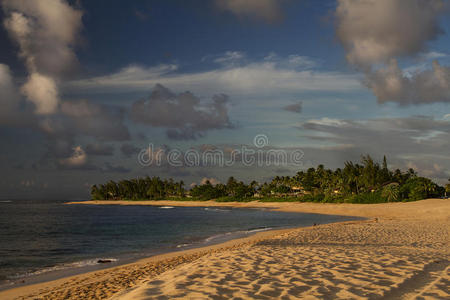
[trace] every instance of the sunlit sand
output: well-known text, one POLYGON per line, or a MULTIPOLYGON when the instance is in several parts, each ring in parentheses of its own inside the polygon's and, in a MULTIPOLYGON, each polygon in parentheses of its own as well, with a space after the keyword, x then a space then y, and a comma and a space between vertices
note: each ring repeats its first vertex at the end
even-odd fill
POLYGON ((346 204, 282 203, 232 203, 163 201, 139 203, 137 204, 222 206, 261 207, 294 212, 310 212, 359 216, 369 218, 365 220, 258 233, 252 237, 231 241, 218 245, 157 256, 122 266, 61 279, 51 282, 17 288, 0 293, 0 299, 22 299, 38 297, 49 299, 78 299, 82 298, 103 299, 150 299, 154 298, 169 299, 211 299, 246 298, 269 299, 275 298, 286 299, 302 298, 311 299, 368 299, 381 297, 402 298, 448 299, 450 282, 449 258, 450 254, 450 200, 430 199, 416 202, 362 205, 346 204))

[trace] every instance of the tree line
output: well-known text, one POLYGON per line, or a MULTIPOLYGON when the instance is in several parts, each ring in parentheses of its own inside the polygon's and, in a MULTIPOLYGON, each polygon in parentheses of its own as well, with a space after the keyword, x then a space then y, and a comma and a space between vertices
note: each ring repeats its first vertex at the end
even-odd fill
POLYGON ((298 172, 293 176, 276 176, 273 180, 261 184, 255 181, 246 184, 231 177, 224 183, 213 184, 208 181, 202 184, 193 186, 190 190, 185 190, 183 181, 177 182, 172 179, 163 180, 158 177, 148 177, 116 182, 110 181, 105 184, 93 186, 91 192, 92 200, 153 200, 164 199, 207 200, 214 199, 218 201, 248 201, 257 199, 261 201, 302 201, 325 202, 369 203, 403 201, 411 201, 441 196, 446 193, 450 194, 450 183, 445 187, 441 187, 428 178, 418 176, 413 169, 403 172, 398 169, 392 171, 388 169, 386 156, 381 164, 374 161, 370 156, 362 156, 361 163, 345 162, 344 168, 326 169, 323 165, 298 172))
POLYGON ((144 178, 140 178, 115 182, 111 180, 104 184, 97 185, 93 185, 91 189, 91 196, 93 200, 138 200, 153 199, 151 200, 159 199, 182 198, 185 196, 184 181, 175 182, 173 179, 163 180, 158 177, 151 177, 147 176, 144 178))

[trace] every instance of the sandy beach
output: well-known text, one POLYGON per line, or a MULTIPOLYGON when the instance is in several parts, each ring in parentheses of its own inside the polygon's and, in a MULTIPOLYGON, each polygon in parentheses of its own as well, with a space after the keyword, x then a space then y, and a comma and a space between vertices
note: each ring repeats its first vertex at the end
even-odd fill
POLYGON ((154 201, 131 202, 125 201, 88 201, 81 204, 196 206, 262 207, 281 211, 330 214, 364 217, 368 220, 321 225, 312 227, 261 232, 250 237, 234 240, 218 245, 155 256, 124 265, 60 279, 49 282, 20 287, 0 292, 0 299, 212 299, 379 299, 450 299, 450 200, 431 199, 416 202, 361 205, 351 204, 283 203, 261 203, 257 202, 237 203, 154 201))

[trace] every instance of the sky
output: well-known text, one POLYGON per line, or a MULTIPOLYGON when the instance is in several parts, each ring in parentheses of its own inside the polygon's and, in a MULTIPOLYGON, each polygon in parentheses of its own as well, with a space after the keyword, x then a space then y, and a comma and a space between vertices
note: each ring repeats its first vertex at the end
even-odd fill
POLYGON ((0 29, 0 189, 2 198, 42 198, 87 199, 91 184, 150 175, 183 180, 187 186, 205 181, 224 182, 230 175, 247 182, 252 180, 265 181, 277 176, 294 175, 297 171, 322 164, 330 168, 343 167, 345 160, 359 161, 362 155, 368 154, 380 161, 386 154, 390 168, 413 169, 443 185, 450 176, 450 32, 449 2, 445 0, 207 0, 134 1, 0 0, 0 29), (207 153, 222 156, 225 164, 216 159, 207 161, 207 153), (268 153, 284 155, 287 159, 272 160, 268 153))

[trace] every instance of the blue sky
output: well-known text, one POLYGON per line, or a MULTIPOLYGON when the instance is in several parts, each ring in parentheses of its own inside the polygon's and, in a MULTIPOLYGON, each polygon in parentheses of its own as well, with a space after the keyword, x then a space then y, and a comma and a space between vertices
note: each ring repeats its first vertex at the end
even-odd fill
POLYGON ((86 198, 90 185, 107 180, 148 175, 183 179, 188 185, 208 177, 222 181, 231 175, 243 180, 266 180, 277 175, 292 175, 299 169, 323 163, 331 168, 340 167, 347 160, 359 160, 360 154, 370 154, 379 159, 386 154, 392 168, 415 169, 443 184, 450 175, 450 158, 448 154, 450 123, 450 55, 448 1, 367 0, 355 4, 348 0, 319 1, 307 0, 272 0, 114 1, 79 1, 49 0, 41 1, 2 1, 0 40, 0 94, 1 110, 0 135, 2 142, 0 161, 5 174, 0 179, 0 189, 6 197, 47 197, 86 198), (150 144, 165 150, 214 147, 223 150, 252 144, 257 134, 268 136, 268 147, 290 151, 295 149, 303 151, 302 165, 265 166, 244 166, 238 163, 230 167, 142 166, 137 159, 139 152, 150 144))

